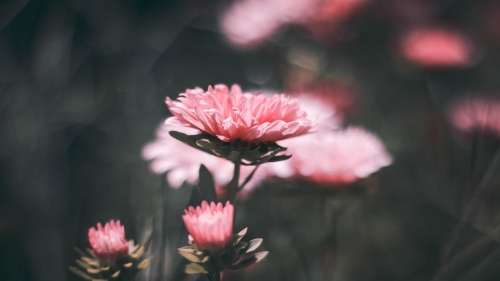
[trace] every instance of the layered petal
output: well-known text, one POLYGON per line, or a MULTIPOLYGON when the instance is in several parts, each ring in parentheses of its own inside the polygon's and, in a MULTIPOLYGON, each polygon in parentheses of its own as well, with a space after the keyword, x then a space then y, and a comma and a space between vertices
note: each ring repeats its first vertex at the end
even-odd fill
POLYGON ((234 142, 238 140, 245 143, 260 143, 273 142, 308 133, 313 126, 312 122, 304 111, 300 109, 297 101, 283 94, 276 94, 271 97, 267 97, 262 94, 255 95, 241 92, 240 86, 233 86, 231 91, 224 85, 216 85, 214 89, 210 86, 206 93, 197 88, 181 94, 177 101, 173 101, 168 97, 166 103, 174 116, 166 120, 166 124, 186 126, 197 129, 214 136, 226 142, 234 142))
POLYGON ((93 227, 89 229, 88 233, 89 241, 92 249, 92 253, 100 260, 111 263, 115 262, 119 259, 127 256, 129 247, 129 244, 125 238, 125 231, 124 226, 121 225, 119 220, 117 221, 111 220, 110 222, 106 223, 104 227, 99 223, 97 224, 97 228, 93 227))

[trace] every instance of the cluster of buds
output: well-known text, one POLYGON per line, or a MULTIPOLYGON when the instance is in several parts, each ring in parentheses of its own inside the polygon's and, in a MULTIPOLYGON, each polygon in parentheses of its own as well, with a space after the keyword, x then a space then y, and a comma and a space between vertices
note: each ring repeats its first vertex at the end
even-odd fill
POLYGON ((234 207, 228 201, 224 207, 221 203, 216 204, 213 202, 209 204, 204 200, 201 205, 196 208, 191 207, 184 212, 183 219, 190 235, 188 240, 190 245, 178 249, 180 254, 192 263, 186 265, 185 272, 188 274, 206 274, 210 279, 218 280, 218 274, 225 269, 240 269, 260 261, 269 253, 266 251, 255 253, 254 252, 260 245, 263 240, 259 238, 244 243, 242 240, 247 231, 247 227, 236 235, 232 235, 233 225, 234 207))
POLYGON ((145 250, 148 245, 149 240, 139 245, 134 245, 133 241, 127 241, 125 238, 125 230, 119 221, 112 220, 103 227, 99 222, 97 228, 91 227, 88 233, 91 249, 84 251, 78 248, 74 248, 81 257, 76 262, 78 267, 70 267, 70 271, 82 278, 86 280, 97 280, 101 281, 108 280, 124 281, 133 280, 137 273, 149 265, 150 260, 143 258, 145 250))

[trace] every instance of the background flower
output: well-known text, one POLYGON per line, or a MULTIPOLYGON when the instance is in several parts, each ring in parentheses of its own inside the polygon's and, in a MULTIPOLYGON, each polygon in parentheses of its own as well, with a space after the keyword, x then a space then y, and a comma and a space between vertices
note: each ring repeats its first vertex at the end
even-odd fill
POLYGON ((451 107, 448 114, 449 120, 455 129, 468 135, 478 134, 484 136, 488 136, 496 138, 500 138, 500 100, 498 97, 486 96, 474 96, 472 97, 468 97, 462 98, 455 102, 451 107))
POLYGON ((321 130, 313 134, 280 142, 280 145, 288 147, 288 153, 293 155, 288 161, 295 173, 295 177, 321 184, 348 184, 367 177, 381 168, 388 165, 392 162, 391 158, 385 149, 381 141, 374 135, 358 127, 350 127, 346 129, 338 131, 329 131, 321 130))

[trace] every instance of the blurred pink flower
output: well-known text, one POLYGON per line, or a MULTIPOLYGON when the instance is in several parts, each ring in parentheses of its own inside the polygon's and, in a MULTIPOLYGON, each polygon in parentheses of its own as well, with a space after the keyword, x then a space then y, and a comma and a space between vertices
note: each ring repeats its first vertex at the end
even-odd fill
POLYGON ((345 21, 349 19, 362 9, 367 4, 372 0, 320 0, 317 4, 315 8, 315 12, 310 20, 318 22, 341 22, 345 21))
POLYGON ((104 227, 99 223, 97 225, 97 229, 93 227, 89 229, 88 234, 90 244, 92 249, 92 253, 100 260, 112 263, 116 262, 118 259, 126 257, 128 254, 129 244, 125 238, 125 231, 124 226, 121 225, 119 220, 117 221, 111 220, 110 222, 106 223, 104 227))
MULTIPOLYGON (((190 184, 195 185, 198 181, 199 168, 202 163, 213 175, 217 190, 221 195, 231 180, 233 175, 234 164, 228 160, 214 156, 191 147, 171 137, 168 132, 173 130, 182 132, 188 134, 196 134, 200 131, 190 128, 178 127, 162 124, 157 131, 157 139, 153 142, 148 144, 143 148, 142 155, 145 160, 151 160, 151 169, 154 173, 161 174, 168 172, 167 177, 170 186, 174 188, 178 188, 186 181, 190 184)), ((265 179, 274 175, 286 175, 290 172, 282 168, 278 161, 277 163, 266 163, 259 167, 255 174, 246 186, 239 194, 239 196, 248 197, 251 191, 261 183, 265 179)), ((250 174, 254 167, 250 166, 241 166, 240 184, 242 184, 246 177, 250 174)))
POLYGON ((361 128, 355 127, 350 127, 345 130, 339 131, 329 131, 321 130, 313 134, 280 142, 279 144, 288 148, 287 152, 293 156, 287 161, 294 171, 297 178, 321 184, 348 184, 367 177, 381 168, 390 165, 392 161, 390 156, 385 149, 381 141, 374 135, 361 128))
POLYGON ((233 218, 234 208, 228 201, 224 207, 220 202, 216 205, 213 201, 209 204, 204 200, 201 205, 196 208, 190 207, 187 209, 182 217, 186 227, 193 240, 198 250, 207 250, 213 253, 218 253, 224 250, 224 248, 230 244, 232 240, 233 230, 233 218))
POLYGON ((444 1, 438 0, 385 0, 380 3, 379 8, 384 17, 397 23, 410 24, 423 24, 430 21, 434 18, 444 9, 445 5, 444 1))
POLYGON ((416 27, 408 29, 400 38, 399 46, 400 50, 405 57, 412 62, 423 67, 432 68, 457 68, 469 66, 474 62, 475 53, 471 39, 463 32, 456 29, 437 26, 439 27, 416 27))
POLYGON ((340 83, 327 80, 323 81, 300 85, 292 89, 293 96, 298 98, 300 107, 311 117, 319 115, 318 113, 323 111, 310 107, 303 102, 303 100, 308 99, 320 102, 323 106, 334 110, 337 119, 343 120, 347 116, 353 114, 356 110, 359 101, 357 91, 353 84, 345 83, 340 83))
POLYGON ((468 134, 477 134, 489 136, 495 138, 500 138, 500 98, 497 98, 485 96, 477 96, 473 97, 466 97, 459 100, 453 104, 449 111, 448 117, 453 127, 461 132, 468 134))
POLYGON ((232 44, 241 47, 250 47, 260 43, 269 37, 284 25, 295 21, 308 15, 313 10, 314 4, 319 0, 242 0, 236 2, 225 11, 221 17, 221 27, 224 33, 232 44))
POLYGON ((235 85, 230 90, 224 85, 216 85, 215 89, 210 86, 205 93, 201 88, 189 89, 179 97, 177 102, 167 98, 166 103, 174 116, 167 119, 166 124, 196 128, 227 142, 232 142, 239 140, 243 142, 254 143, 273 142, 308 133, 311 129, 312 123, 307 117, 306 113, 302 111, 296 101, 283 94, 275 94, 271 99, 262 94, 256 95, 242 92, 239 86, 235 85))

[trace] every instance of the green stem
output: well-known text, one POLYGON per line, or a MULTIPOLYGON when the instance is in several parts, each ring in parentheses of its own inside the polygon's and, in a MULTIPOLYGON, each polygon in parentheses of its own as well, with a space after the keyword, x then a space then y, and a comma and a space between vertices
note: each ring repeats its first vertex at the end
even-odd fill
POLYGON ((234 203, 236 199, 237 194, 239 190, 239 180, 241 164, 239 162, 239 158, 238 160, 234 162, 234 169, 233 178, 230 184, 230 203, 234 205, 234 203))
POLYGON ((259 166, 260 165, 256 165, 254 169, 252 171, 247 177, 239 188, 239 191, 243 190, 243 189, 246 185, 252 178, 256 171, 259 166))

